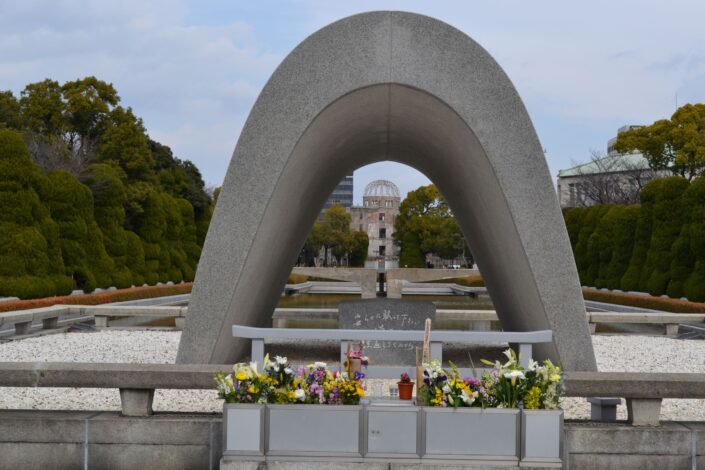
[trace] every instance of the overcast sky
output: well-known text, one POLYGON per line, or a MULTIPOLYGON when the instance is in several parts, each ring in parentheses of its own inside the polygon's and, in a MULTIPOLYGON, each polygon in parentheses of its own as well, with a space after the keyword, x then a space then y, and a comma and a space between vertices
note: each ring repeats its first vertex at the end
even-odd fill
MULTIPOLYGON (((0 0, 0 89, 10 89, 17 94, 28 83, 50 78, 63 82, 92 74, 115 85, 124 103, 142 117, 151 137, 171 147, 177 156, 195 161, 209 185, 220 185, 241 128, 261 88, 280 61, 309 34, 337 19, 359 12, 384 9, 405 10, 431 15, 460 29, 484 46, 507 72, 525 102, 547 156, 552 175, 558 170, 588 159, 591 150, 605 151, 606 141, 615 134, 618 127, 627 123, 648 123, 671 116, 677 103, 705 102, 705 1, 598 1, 582 2, 552 1, 336 1, 332 0, 246 1, 59 1, 0 0)), ((404 194, 429 180, 409 167, 387 162, 355 171, 355 200, 359 201, 365 184, 376 178, 392 179, 404 194)))

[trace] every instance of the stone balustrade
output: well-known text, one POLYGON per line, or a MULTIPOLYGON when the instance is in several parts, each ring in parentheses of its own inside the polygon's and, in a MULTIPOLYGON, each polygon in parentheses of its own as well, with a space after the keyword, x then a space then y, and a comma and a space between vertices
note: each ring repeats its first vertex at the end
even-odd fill
MULTIPOLYGON (((151 401, 155 389, 214 389, 213 375, 218 370, 229 371, 232 365, 202 364, 141 364, 81 363, 14 363, 0 363, 0 387, 61 387, 84 388, 116 388, 121 390, 122 414, 126 416, 147 416, 152 414, 151 401)), ((565 395, 573 397, 621 397, 627 400, 629 422, 634 425, 658 425, 661 399, 666 398, 686 399, 693 398, 705 398, 705 374, 677 373, 586 372, 567 372, 565 380, 565 395)))

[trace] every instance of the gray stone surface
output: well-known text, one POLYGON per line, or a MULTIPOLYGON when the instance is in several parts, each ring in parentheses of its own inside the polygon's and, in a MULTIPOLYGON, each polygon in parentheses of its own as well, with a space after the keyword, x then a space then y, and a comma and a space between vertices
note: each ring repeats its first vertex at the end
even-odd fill
POLYGON ((246 354, 249 342, 230 338, 231 324, 266 326, 293 263, 323 203, 342 176, 363 165, 389 159, 407 164, 426 174, 444 193, 476 258, 505 329, 517 331, 554 329, 555 342, 536 349, 538 359, 549 355, 569 369, 595 370, 595 362, 572 252, 541 146, 523 103, 506 74, 483 48, 459 30, 432 18, 404 12, 371 12, 345 18, 324 28, 307 38, 281 63, 260 94, 241 133, 228 170, 199 263, 191 304, 178 357, 179 362, 231 362, 246 354))
MULTIPOLYGON (((344 301, 340 303, 338 320, 340 329, 408 330, 423 330, 426 318, 435 321, 436 309, 434 303, 419 301, 406 301, 394 299, 371 299, 356 301, 344 301)), ((410 341, 385 341, 374 340, 365 342, 365 353, 369 356, 372 363, 376 365, 404 365, 415 364, 415 347, 422 348, 422 343, 410 341)))
POLYGON ((88 444, 88 459, 86 468, 93 469, 117 470, 148 469, 163 469, 182 470, 209 468, 210 457, 207 445, 156 445, 120 444, 88 444))
MULTIPOLYGON (((151 469, 174 468, 216 468, 221 458, 221 414, 160 413, 146 418, 126 418, 114 412, 25 411, 0 411, 0 468, 59 468, 147 468, 151 469)), ((690 468, 694 448, 697 463, 702 466, 705 452, 705 423, 686 423, 664 422, 658 427, 635 427, 622 423, 581 423, 565 422, 565 451, 571 469, 621 468, 649 469, 690 468)), ((439 462, 391 464, 382 462, 337 463, 323 460, 296 462, 273 458, 265 466, 251 461, 249 466, 229 460, 225 469, 294 468, 407 468, 428 469, 493 468, 489 465, 465 466, 461 463, 439 462)))
POLYGON ((658 426, 660 418, 661 402, 663 401, 659 398, 627 398, 628 421, 635 426, 658 426))
POLYGON ((152 406, 154 397, 154 389, 131 389, 121 388, 119 391, 120 395, 122 412, 123 416, 138 417, 150 416, 153 412, 152 406))

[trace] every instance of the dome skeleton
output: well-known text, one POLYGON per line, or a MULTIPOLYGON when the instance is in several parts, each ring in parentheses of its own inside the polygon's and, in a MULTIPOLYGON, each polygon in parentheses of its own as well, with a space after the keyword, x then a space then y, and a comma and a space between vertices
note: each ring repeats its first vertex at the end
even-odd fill
POLYGON ((398 188, 395 184, 390 181, 386 180, 375 180, 366 185, 364 192, 364 197, 400 197, 400 193, 398 188))

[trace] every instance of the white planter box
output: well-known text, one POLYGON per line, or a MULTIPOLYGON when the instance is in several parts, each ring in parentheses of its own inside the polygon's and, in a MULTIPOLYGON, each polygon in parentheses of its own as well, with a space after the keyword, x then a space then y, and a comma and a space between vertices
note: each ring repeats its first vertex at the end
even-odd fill
POLYGON ((264 454, 265 405, 245 404, 229 404, 225 403, 223 410, 223 427, 224 454, 250 455, 260 456, 264 454))
POLYGON ((334 456, 362 456, 361 441, 361 432, 363 421, 363 407, 350 405, 267 405, 266 455, 334 456))
POLYGON ((425 423, 424 429, 425 443, 424 458, 447 459, 475 459, 517 462, 519 453, 520 410, 515 409, 446 408, 424 407, 423 411, 425 423))
POLYGON ((416 458, 421 457, 421 442, 419 428, 419 408, 415 406, 373 406, 367 406, 367 443, 366 456, 371 457, 416 458))
POLYGON ((521 447, 521 457, 523 462, 532 462, 559 463, 561 456, 563 429, 563 410, 522 410, 522 417, 521 434, 522 438, 521 447))
POLYGON ((364 406, 294 405, 263 405, 225 404, 224 409, 224 455, 249 457, 253 460, 263 460, 265 456, 320 457, 348 459, 353 458, 374 461, 403 459, 408 462, 441 462, 451 460, 483 461, 487 466, 493 463, 517 465, 521 457, 522 464, 560 465, 563 427, 563 412, 540 410, 521 411, 517 409, 443 408, 381 404, 364 406))

